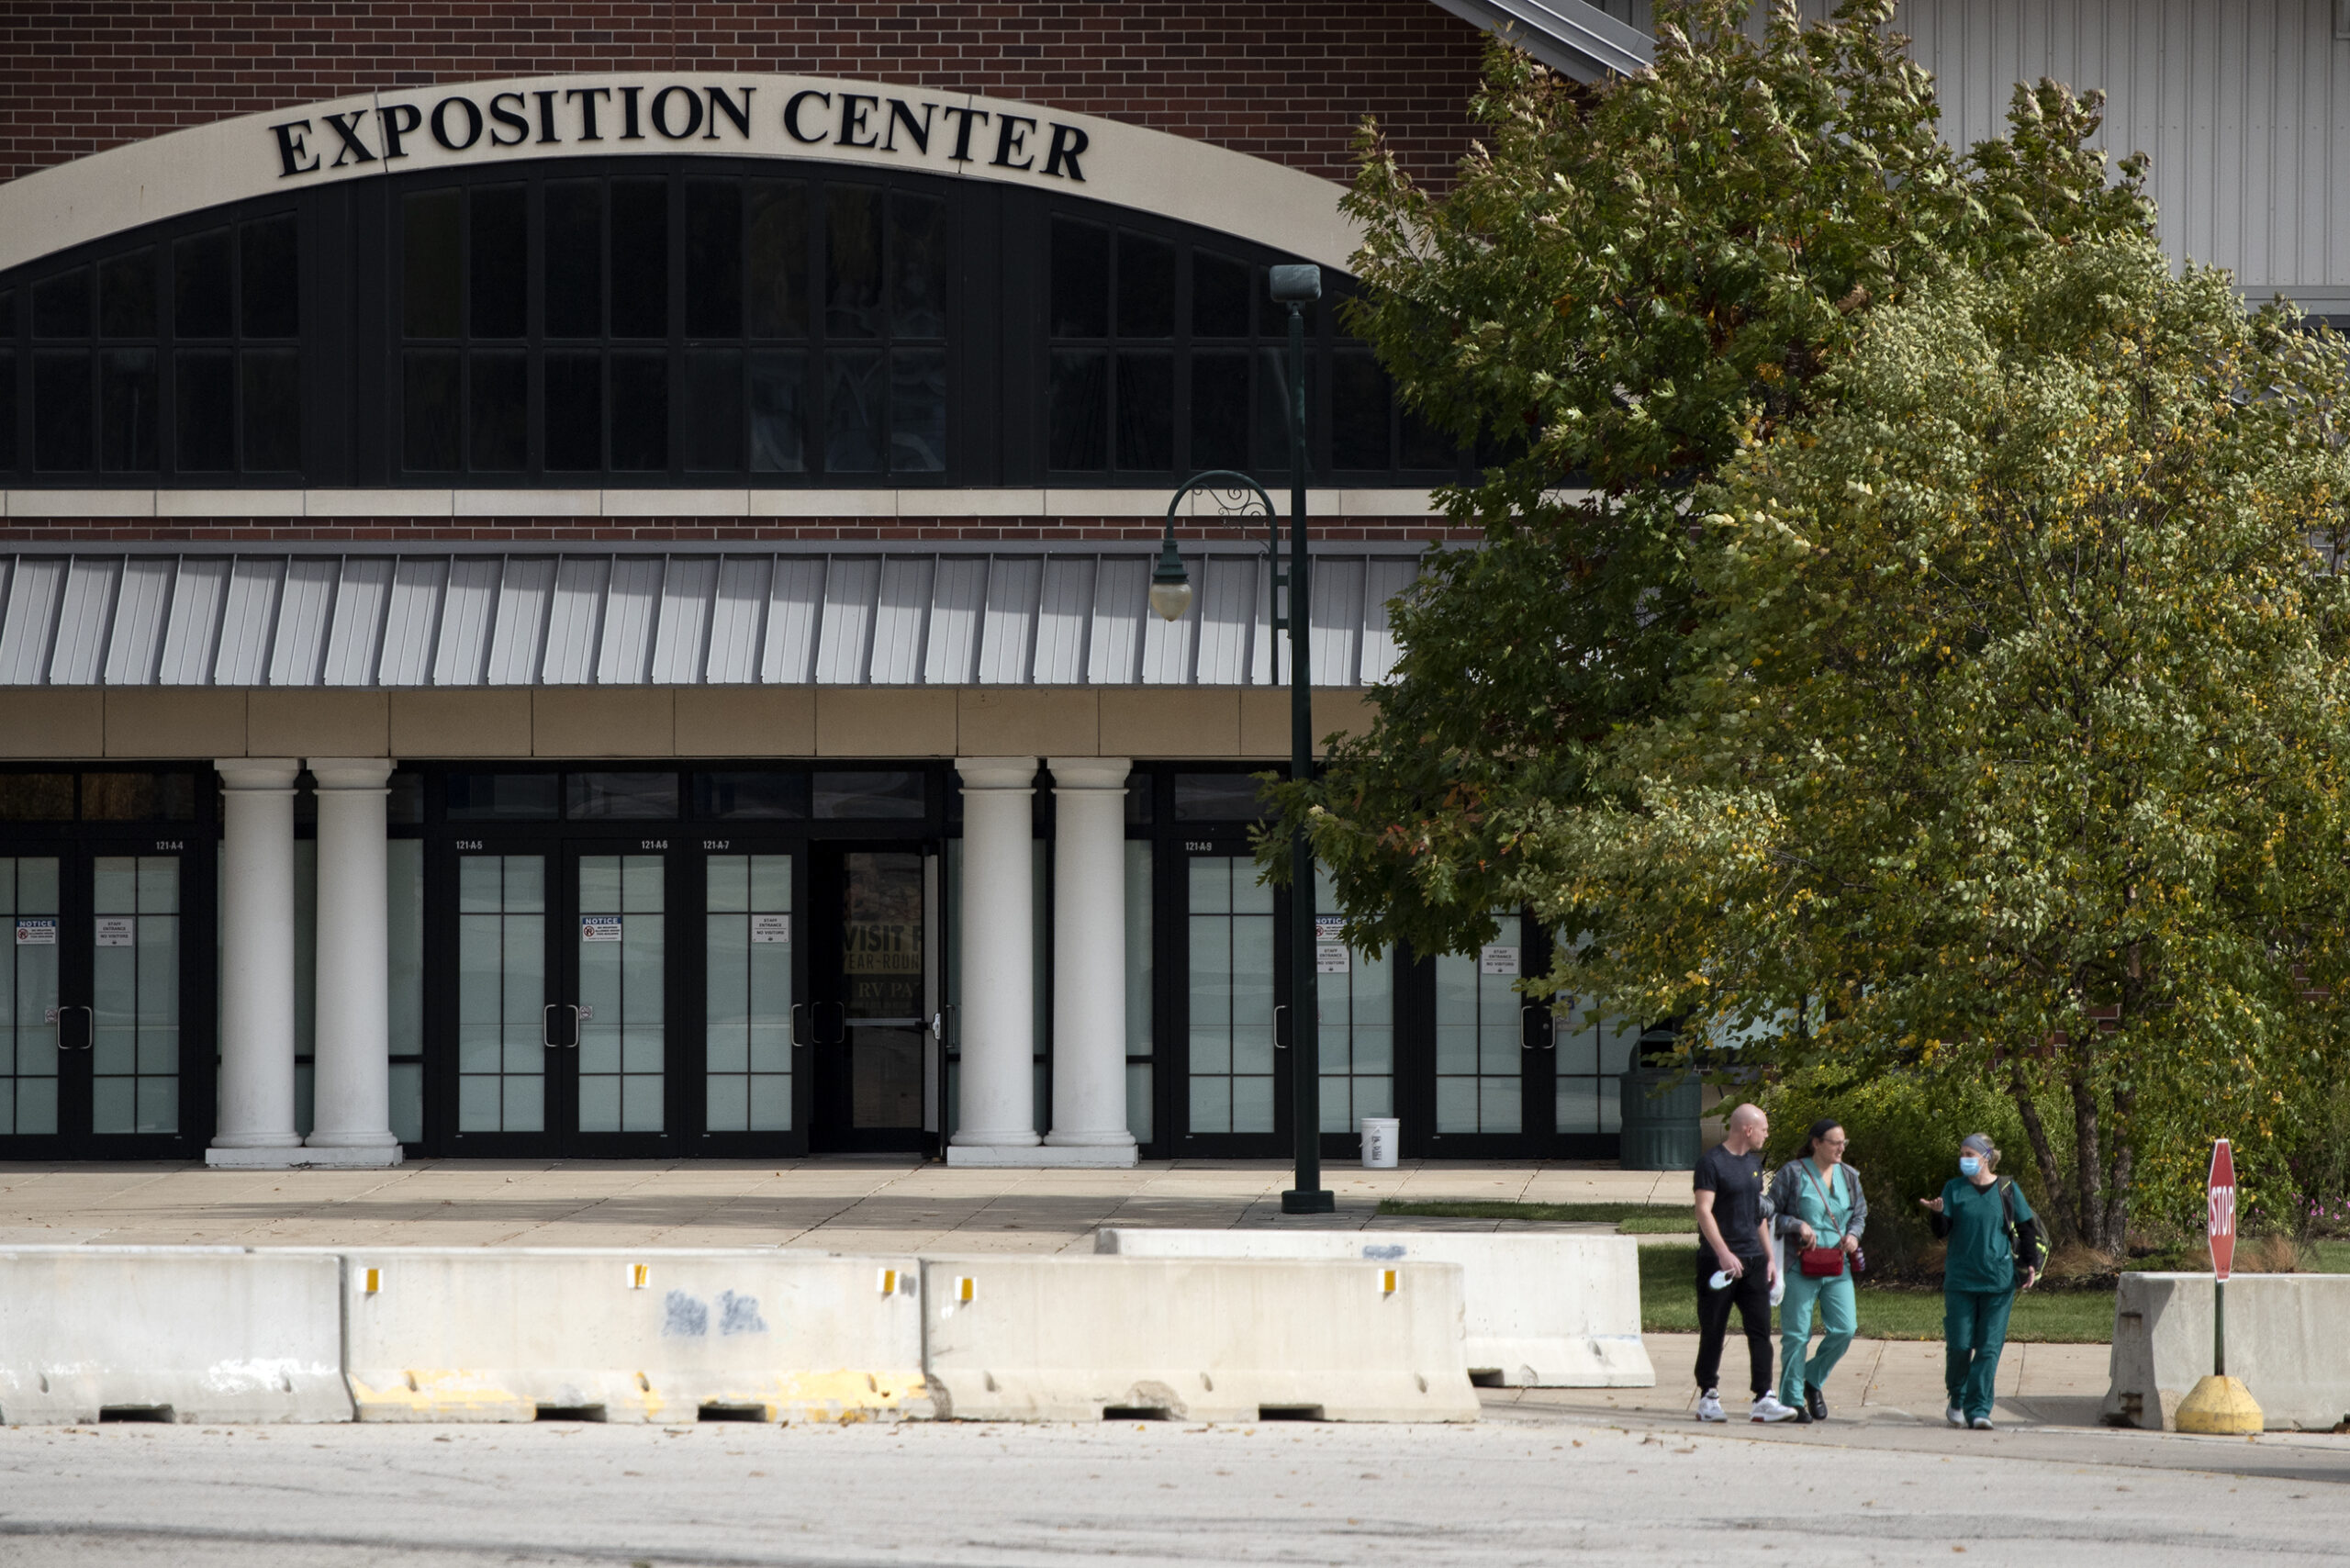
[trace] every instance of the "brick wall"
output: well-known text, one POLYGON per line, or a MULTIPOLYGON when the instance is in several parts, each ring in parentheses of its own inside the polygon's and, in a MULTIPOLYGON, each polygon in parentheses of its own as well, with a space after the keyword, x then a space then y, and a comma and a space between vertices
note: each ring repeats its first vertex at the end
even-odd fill
POLYGON ((1298 3, 1220 4, 1211 0, 1138 0, 1129 4, 1002 0, 981 4, 671 0, 504 6, 448 0, 349 0, 330 5, 271 0, 14 1, 0 7, 0 180, 190 125, 376 88, 567 72, 663 69, 848 75, 935 89, 970 90, 1138 123, 1344 180, 1352 129, 1366 113, 1379 118, 1417 176, 1441 178, 1468 145, 1464 106, 1474 84, 1483 36, 1427 0, 1302 0, 1298 3))

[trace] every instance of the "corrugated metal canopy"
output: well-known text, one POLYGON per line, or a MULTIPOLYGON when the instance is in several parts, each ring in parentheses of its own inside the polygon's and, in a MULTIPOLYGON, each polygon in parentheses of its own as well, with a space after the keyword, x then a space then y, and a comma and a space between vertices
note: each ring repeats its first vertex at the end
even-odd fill
MULTIPOLYGON (((0 554, 0 686, 445 687, 565 685, 1251 685, 1272 681, 1267 566, 1260 553, 1187 555, 1197 597, 1191 613, 1170 625, 1147 610, 1151 558, 1144 554, 841 553, 826 554, 0 554)), ((1355 687, 1384 678, 1395 658, 1385 605, 1417 577, 1410 557, 1315 554, 1312 673, 1315 686, 1355 687)))

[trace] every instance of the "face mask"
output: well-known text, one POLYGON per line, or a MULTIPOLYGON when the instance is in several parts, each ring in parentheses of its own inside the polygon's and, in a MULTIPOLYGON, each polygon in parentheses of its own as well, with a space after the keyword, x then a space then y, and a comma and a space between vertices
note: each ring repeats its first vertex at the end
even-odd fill
POLYGON ((1979 1173, 1981 1167, 1979 1159, 1971 1155, 1961 1157, 1959 1163, 1959 1168, 1962 1174, 1970 1178, 1979 1173))

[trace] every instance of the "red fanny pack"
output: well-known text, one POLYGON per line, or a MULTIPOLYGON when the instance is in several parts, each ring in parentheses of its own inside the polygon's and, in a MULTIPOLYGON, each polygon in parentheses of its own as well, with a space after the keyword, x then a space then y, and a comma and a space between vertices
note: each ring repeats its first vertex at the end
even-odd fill
MULTIPOLYGON (((1797 1260, 1800 1273, 1805 1277, 1820 1278, 1835 1278, 1843 1276, 1846 1267, 1846 1254, 1841 1247, 1811 1247, 1799 1249, 1797 1260)), ((1829 1194, 1808 1166, 1807 1159, 1805 1174, 1819 1195, 1824 1215, 1829 1208, 1829 1194)))

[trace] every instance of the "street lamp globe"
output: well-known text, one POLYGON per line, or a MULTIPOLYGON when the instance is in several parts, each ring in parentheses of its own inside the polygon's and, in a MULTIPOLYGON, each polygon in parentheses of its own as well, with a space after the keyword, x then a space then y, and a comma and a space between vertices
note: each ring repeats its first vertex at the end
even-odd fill
POLYGON ((1150 608, 1163 619, 1170 622, 1180 620, 1187 611, 1193 599, 1193 591, 1186 568, 1178 553, 1170 529, 1153 573, 1148 593, 1150 608))

